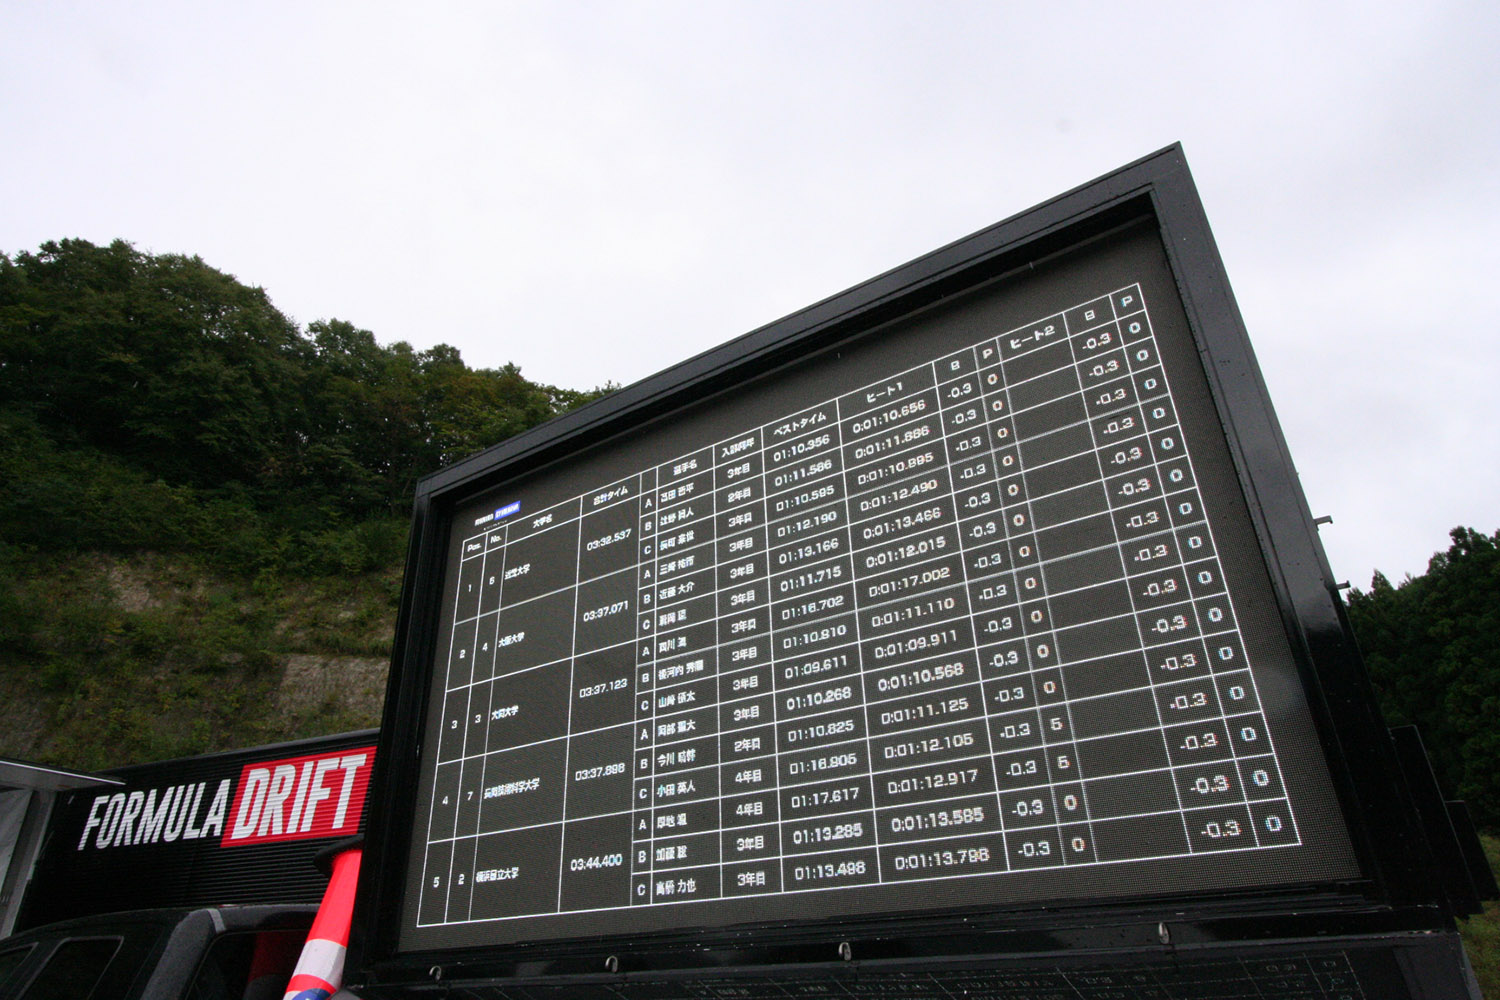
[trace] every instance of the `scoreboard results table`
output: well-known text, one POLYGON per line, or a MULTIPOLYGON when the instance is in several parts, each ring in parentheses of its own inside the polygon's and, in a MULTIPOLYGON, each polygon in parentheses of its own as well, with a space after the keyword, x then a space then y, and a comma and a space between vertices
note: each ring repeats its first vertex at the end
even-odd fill
POLYGON ((437 471, 417 482, 371 818, 350 935, 345 988, 373 1000, 449 995, 478 998, 904 997, 1478 997, 1454 922, 1494 889, 1465 810, 1444 800, 1414 734, 1386 729, 1180 147, 1167 148, 437 471))
POLYGON ((539 508, 507 497, 452 529, 458 541, 432 697, 443 700, 414 848, 416 929, 554 916, 660 911, 648 926, 692 926, 695 901, 734 901, 719 922, 768 897, 794 908, 831 889, 849 907, 860 888, 903 886, 936 901, 964 901, 971 885, 1070 869, 1102 869, 1122 863, 1273 852, 1300 845, 1302 836, 1195 465, 1142 283, 1132 282, 936 354, 539 508))

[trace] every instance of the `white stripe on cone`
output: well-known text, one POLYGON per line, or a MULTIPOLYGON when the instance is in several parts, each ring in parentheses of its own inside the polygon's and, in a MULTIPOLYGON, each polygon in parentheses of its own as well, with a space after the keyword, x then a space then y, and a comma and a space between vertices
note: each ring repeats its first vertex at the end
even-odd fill
POLYGON ((341 985, 355 890, 362 852, 357 848, 350 848, 335 856, 330 881, 293 975, 287 985, 283 1000, 327 1000, 341 985))
POLYGON ((345 946, 332 941, 321 939, 309 939, 305 944, 283 1000, 327 1000, 341 982, 346 950, 345 946))

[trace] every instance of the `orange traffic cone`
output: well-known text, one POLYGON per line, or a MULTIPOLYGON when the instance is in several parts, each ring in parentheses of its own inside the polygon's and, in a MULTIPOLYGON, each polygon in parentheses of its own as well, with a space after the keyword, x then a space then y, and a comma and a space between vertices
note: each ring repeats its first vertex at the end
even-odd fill
POLYGON ((282 1000, 326 1000, 340 988, 362 850, 357 846, 352 846, 334 856, 330 881, 282 1000))

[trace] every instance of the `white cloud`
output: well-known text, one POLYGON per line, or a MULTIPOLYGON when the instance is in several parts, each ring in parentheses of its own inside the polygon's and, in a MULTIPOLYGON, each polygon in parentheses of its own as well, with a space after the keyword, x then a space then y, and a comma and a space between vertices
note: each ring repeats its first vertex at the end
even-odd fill
POLYGON ((388 340, 457 344, 472 364, 518 363, 531 378, 578 387, 636 379, 1038 202, 1174 140, 1184 142, 1313 506, 1337 517, 1326 533, 1336 571, 1363 583, 1372 568, 1417 572, 1454 523, 1493 530, 1499 521, 1494 286, 1500 237, 1500 89, 1494 64, 1500 20, 1492 3, 1345 5, 773 3, 471 4, 262 3, 250 8, 154 2, 134 5, 10 4, 0 11, 0 131, 7 210, 0 222, 0 251, 72 235, 195 254, 267 290, 298 321, 344 317, 388 340))

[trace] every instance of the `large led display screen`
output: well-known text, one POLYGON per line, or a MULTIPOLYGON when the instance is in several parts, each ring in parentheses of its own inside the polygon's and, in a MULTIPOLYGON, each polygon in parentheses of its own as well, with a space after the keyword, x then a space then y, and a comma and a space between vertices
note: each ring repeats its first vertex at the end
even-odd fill
POLYGON ((451 508, 399 936, 404 951, 898 914, 988 911, 1043 901, 1142 897, 1354 879, 1359 873, 1204 367, 1155 228, 1143 223, 767 370, 560 460, 489 485, 451 508))

